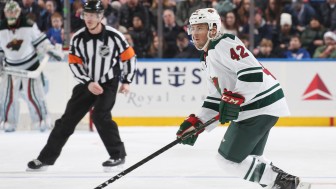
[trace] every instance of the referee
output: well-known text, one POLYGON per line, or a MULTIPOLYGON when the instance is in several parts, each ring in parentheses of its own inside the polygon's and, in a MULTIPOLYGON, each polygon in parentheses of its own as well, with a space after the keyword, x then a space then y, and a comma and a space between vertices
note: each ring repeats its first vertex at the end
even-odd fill
POLYGON ((93 106, 94 110, 92 116, 95 125, 99 135, 110 157, 110 158, 102 164, 106 171, 113 167, 124 163, 126 154, 124 145, 120 137, 117 124, 112 119, 111 111, 115 103, 120 78, 122 83, 119 92, 124 93, 129 93, 129 84, 132 80, 135 72, 136 56, 132 47, 129 46, 122 34, 113 28, 102 24, 101 21, 103 17, 104 8, 100 0, 90 0, 85 3, 82 18, 84 19, 86 26, 75 33, 72 38, 70 43, 69 62, 70 68, 76 78, 80 83, 74 87, 72 95, 67 104, 66 109, 62 117, 55 122, 55 126, 51 132, 47 142, 37 158, 29 162, 27 171, 42 171, 47 169, 48 165, 53 165, 60 154, 63 147, 79 122, 93 106))

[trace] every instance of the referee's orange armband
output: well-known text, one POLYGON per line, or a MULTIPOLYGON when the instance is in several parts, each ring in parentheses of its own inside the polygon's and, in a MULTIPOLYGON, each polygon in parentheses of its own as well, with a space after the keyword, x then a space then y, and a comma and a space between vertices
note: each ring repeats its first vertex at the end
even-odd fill
POLYGON ((68 55, 68 60, 69 64, 77 64, 75 63, 79 64, 82 64, 83 62, 81 58, 75 55, 71 54, 68 55))
POLYGON ((121 60, 124 61, 131 59, 135 54, 134 49, 132 47, 128 47, 127 49, 120 54, 121 60))

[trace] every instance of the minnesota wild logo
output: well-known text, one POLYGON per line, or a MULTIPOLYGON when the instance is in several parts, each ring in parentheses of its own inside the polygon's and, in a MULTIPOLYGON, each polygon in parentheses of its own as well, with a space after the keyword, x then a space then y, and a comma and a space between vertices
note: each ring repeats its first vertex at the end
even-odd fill
POLYGON ((9 49, 11 49, 13 51, 19 51, 20 48, 23 42, 23 40, 19 39, 13 39, 12 41, 8 43, 6 47, 9 49))

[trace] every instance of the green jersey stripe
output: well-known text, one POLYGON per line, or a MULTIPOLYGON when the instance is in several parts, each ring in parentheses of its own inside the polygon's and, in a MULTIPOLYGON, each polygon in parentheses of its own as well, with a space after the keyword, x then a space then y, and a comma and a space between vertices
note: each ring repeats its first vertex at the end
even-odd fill
POLYGON ((202 106, 203 108, 207 108, 213 110, 217 112, 219 111, 219 104, 214 103, 210 102, 207 102, 205 101, 202 106))
POLYGON ((273 86, 267 90, 262 92, 262 93, 257 94, 253 99, 254 99, 267 93, 279 86, 281 85, 279 83, 273 86))
POLYGON ((248 82, 263 82, 263 74, 262 72, 258 72, 256 73, 251 73, 240 76, 237 78, 241 81, 248 82))
POLYGON ((221 100, 220 98, 210 97, 212 96, 207 96, 206 99, 218 101, 222 101, 221 100))
POLYGON ((263 98, 252 103, 241 107, 241 111, 255 110, 258 109, 265 107, 272 104, 277 101, 284 97, 284 94, 281 88, 280 89, 269 95, 263 98))
POLYGON ((262 70, 262 67, 251 67, 253 68, 249 68, 238 71, 237 74, 238 75, 244 72, 256 70, 262 70))

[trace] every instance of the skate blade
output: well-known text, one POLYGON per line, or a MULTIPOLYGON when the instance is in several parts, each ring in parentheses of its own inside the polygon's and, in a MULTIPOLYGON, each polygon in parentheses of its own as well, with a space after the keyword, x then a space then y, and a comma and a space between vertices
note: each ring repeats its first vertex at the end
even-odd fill
POLYGON ((26 170, 26 172, 40 172, 47 171, 48 167, 49 166, 43 166, 42 168, 38 169, 32 169, 28 167, 26 170))
POLYGON ((9 133, 15 132, 15 129, 5 129, 4 132, 9 133))
POLYGON ((306 182, 300 182, 297 188, 298 189, 311 189, 311 184, 306 182))
POLYGON ((115 166, 105 166, 103 167, 103 171, 107 173, 114 172, 119 172, 123 171, 124 166, 122 165, 119 165, 115 166))

